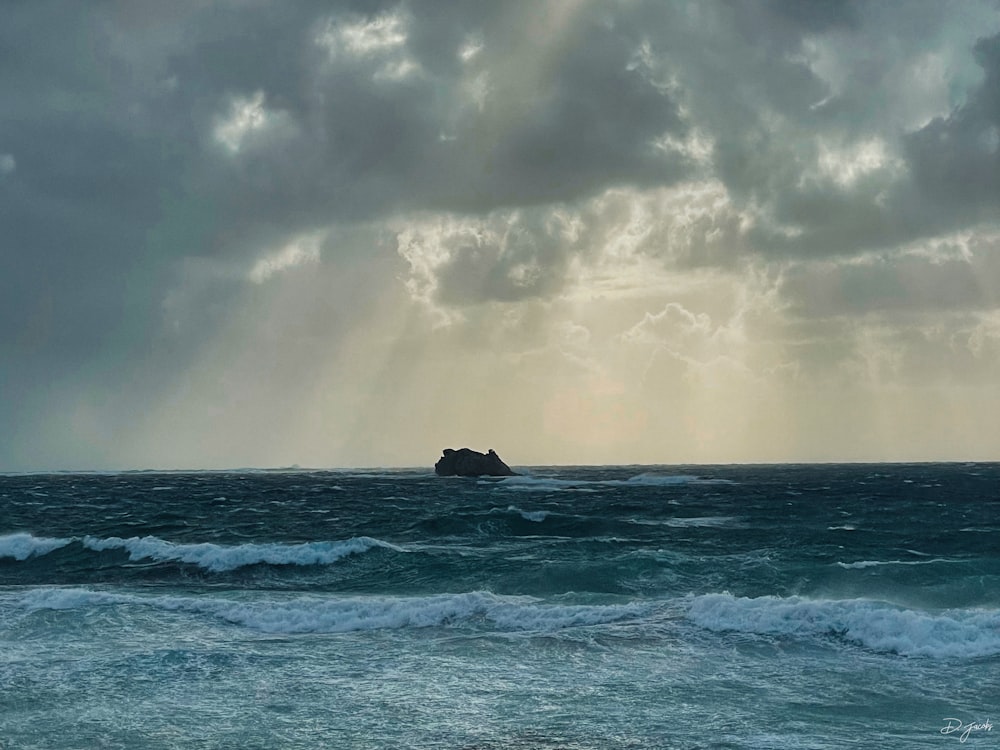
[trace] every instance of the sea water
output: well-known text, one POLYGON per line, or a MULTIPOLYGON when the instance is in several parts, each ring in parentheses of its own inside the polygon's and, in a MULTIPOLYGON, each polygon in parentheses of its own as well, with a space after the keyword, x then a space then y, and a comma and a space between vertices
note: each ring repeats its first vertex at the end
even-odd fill
POLYGON ((173 472, 0 475, 0 748, 442 748, 487 749, 1000 747, 1000 617, 1000 464, 923 464, 720 467, 541 467, 508 479, 438 478, 426 470, 173 472))

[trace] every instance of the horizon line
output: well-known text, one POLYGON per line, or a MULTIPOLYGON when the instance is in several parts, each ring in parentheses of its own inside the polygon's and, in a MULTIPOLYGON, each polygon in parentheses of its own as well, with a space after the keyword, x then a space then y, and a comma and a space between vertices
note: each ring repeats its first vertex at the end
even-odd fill
MULTIPOLYGON (((76 468, 12 470, 0 470, 0 476, 11 476, 88 474, 101 475, 174 473, 239 473, 243 472, 278 473, 315 473, 324 472, 339 473, 381 471, 410 472, 423 471, 434 474, 434 465, 395 465, 379 464, 350 466, 308 467, 293 464, 281 466, 260 466, 193 468, 124 468, 110 469, 92 468, 86 469, 76 468)), ((528 469, 582 468, 631 468, 700 467, 742 467, 793 466, 852 466, 959 465, 979 465, 1000 463, 1000 459, 925 459, 903 460, 831 460, 748 461, 740 462, 616 463, 598 464, 517 464, 513 466, 528 469)))

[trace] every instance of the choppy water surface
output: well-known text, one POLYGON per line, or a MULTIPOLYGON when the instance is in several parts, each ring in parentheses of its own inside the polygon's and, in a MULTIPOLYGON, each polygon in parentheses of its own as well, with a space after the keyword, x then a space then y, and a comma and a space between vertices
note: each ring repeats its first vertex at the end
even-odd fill
POLYGON ((0 748, 16 748, 761 748, 928 747, 1000 745, 1000 730, 986 727, 1000 716, 1000 464, 749 467, 558 467, 506 479, 441 479, 425 471, 137 473, 0 476, 0 748))

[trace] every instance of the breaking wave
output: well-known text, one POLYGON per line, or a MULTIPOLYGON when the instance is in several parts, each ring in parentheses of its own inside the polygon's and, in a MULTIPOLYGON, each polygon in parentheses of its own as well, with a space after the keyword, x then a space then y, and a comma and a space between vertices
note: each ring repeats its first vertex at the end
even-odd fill
POLYGON ((311 566, 332 564, 347 556, 362 553, 375 548, 383 548, 404 553, 404 548, 378 539, 362 536, 340 541, 323 541, 292 544, 278 543, 247 543, 235 545, 225 545, 207 542, 201 543, 175 543, 152 536, 123 538, 119 537, 100 538, 88 535, 80 538, 53 538, 37 537, 27 533, 19 533, 0 537, 0 558, 10 557, 22 562, 32 556, 38 557, 76 542, 91 551, 125 550, 132 561, 147 560, 188 563, 212 572, 223 572, 258 564, 311 566))
POLYGON ((898 560, 878 561, 865 560, 847 563, 841 562, 834 563, 839 567, 846 569, 861 569, 888 566, 904 566, 925 565, 947 563, 960 563, 964 561, 960 560, 939 558, 927 559, 929 560, 902 561, 898 560))
POLYGON ((526 511, 512 505, 507 508, 507 512, 517 513, 525 520, 539 523, 545 520, 552 512, 546 510, 526 511))
POLYGON ((693 598, 687 613, 688 619, 701 627, 714 632, 728 631, 764 635, 803 637, 838 637, 874 651, 933 658, 973 658, 1000 655, 1000 610, 959 609, 930 612, 903 608, 879 601, 863 599, 837 600, 817 600, 794 597, 765 596, 756 598, 735 597, 728 594, 712 594, 693 598))
POLYGON ((707 516, 705 517, 676 517, 663 520, 657 519, 630 519, 630 523, 647 526, 666 526, 676 528, 738 528, 742 526, 741 519, 733 516, 707 516))
POLYGON ((501 596, 481 591, 413 597, 371 597, 325 598, 307 597, 285 600, 257 600, 243 601, 208 597, 150 596, 79 589, 47 588, 33 590, 18 596, 14 603, 26 611, 86 609, 105 606, 136 606, 206 615, 268 633, 332 633, 368 630, 457 626, 479 624, 489 629, 512 632, 545 632, 633 620, 649 613, 653 605, 635 603, 619 605, 562 605, 542 604, 529 597, 501 596))
POLYGON ((0 558, 13 558, 19 561, 23 561, 33 556, 41 556, 72 543, 73 539, 37 537, 25 532, 11 534, 0 536, 0 558))

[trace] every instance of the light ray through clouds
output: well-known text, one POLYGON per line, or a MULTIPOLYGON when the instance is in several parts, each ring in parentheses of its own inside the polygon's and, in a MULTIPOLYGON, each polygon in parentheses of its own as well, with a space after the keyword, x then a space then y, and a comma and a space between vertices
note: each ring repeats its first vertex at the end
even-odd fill
POLYGON ((0 263, 0 470, 275 465, 426 465, 444 445, 495 446, 511 464, 860 460, 996 459, 1000 447, 1000 45, 1000 7, 992 0, 799 3, 783 0, 741 2, 315 3, 60 5, 43 1, 4 8, 0 34, 8 58, 0 78, 0 211, 6 233, 0 263))

